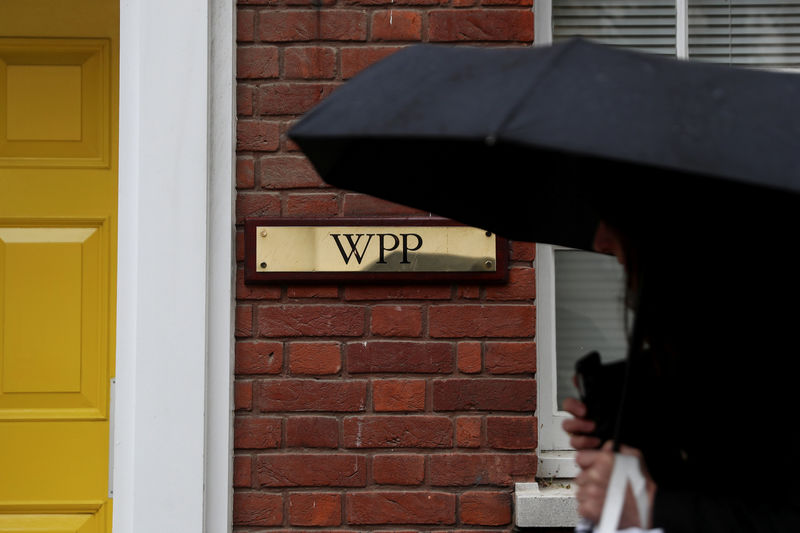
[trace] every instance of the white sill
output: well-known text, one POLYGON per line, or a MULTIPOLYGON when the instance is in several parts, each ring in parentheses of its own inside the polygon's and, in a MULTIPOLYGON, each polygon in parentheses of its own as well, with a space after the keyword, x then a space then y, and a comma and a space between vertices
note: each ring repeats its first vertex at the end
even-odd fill
POLYGON ((537 483, 516 483, 514 496, 515 504, 515 526, 520 527, 575 527, 579 520, 575 495, 575 486, 571 479, 548 481, 546 487, 537 483))
POLYGON ((540 481, 536 483, 516 483, 515 488, 515 523, 517 527, 574 527, 579 521, 575 491, 574 477, 578 475, 580 469, 575 464, 575 450, 561 450, 545 451, 539 450, 537 477, 540 481))
POLYGON ((575 461, 575 450, 554 450, 546 451, 538 450, 538 461, 537 478, 544 479, 554 478, 561 479, 568 479, 576 477, 580 471, 575 461))

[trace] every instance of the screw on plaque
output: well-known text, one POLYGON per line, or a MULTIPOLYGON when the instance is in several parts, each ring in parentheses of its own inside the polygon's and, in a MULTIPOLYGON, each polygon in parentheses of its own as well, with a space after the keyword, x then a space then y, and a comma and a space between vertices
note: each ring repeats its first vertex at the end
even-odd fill
POLYGON ((261 262, 260 265, 261 268, 265 268, 267 267, 267 263, 265 262, 261 262))
POLYGON ((492 268, 493 264, 494 263, 490 260, 487 260, 485 263, 485 268, 489 269, 492 268))
POLYGON ((264 229, 260 232, 261 237, 266 237, 267 235, 267 231, 268 230, 264 229))

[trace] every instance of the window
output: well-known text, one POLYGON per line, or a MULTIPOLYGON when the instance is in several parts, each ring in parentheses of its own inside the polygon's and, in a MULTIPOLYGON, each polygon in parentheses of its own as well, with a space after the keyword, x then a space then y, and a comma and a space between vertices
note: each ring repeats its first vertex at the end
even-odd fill
MULTIPOLYGON (((547 44, 578 35, 610 44, 663 55, 742 66, 783 69, 800 69, 800 0, 534 0, 535 44, 547 44)), ((539 437, 539 479, 558 478, 567 480, 553 485, 557 488, 549 494, 537 484, 518 484, 516 488, 517 526, 572 526, 577 518, 568 480, 578 473, 566 436, 560 423, 567 414, 558 410, 568 384, 575 360, 587 347, 619 357, 615 344, 624 333, 624 314, 611 308, 621 305, 621 273, 611 274, 616 268, 591 255, 546 245, 537 245, 537 369, 539 437), (597 306, 605 298, 605 313, 612 317, 601 329, 601 337, 582 344, 579 336, 571 333, 570 306, 579 305, 597 306), (586 297, 574 298, 576 292, 592 292, 586 297), (574 289, 558 289, 565 284, 574 289)))
MULTIPOLYGON (((800 68, 800 0, 536 0, 535 5, 535 43, 544 44, 577 36, 657 54, 743 66, 788 69, 800 68)), ((564 397, 574 360, 581 355, 564 343, 575 343, 579 338, 568 339, 566 312, 556 288, 560 285, 571 286, 579 292, 593 282, 595 292, 604 283, 619 283, 610 279, 601 281, 589 266, 579 271, 559 263, 558 256, 578 253, 541 245, 537 249, 537 275, 542 287, 537 287, 539 320, 537 345, 539 377, 539 430, 540 477, 570 477, 577 472, 570 455, 560 452, 569 449, 567 437, 561 429, 561 421, 567 415, 557 409, 564 397)), ((607 322, 605 335, 621 335, 625 330, 612 334, 610 328, 620 328, 622 323, 607 322)), ((604 298, 614 298, 610 284, 604 298)), ((608 348, 592 347, 587 342, 587 347, 598 349, 603 354, 608 348)), ((588 266, 598 259, 583 259, 588 266)))
POLYGON ((794 0, 536 0, 535 34, 536 44, 545 44, 578 35, 615 45, 666 55, 745 66, 756 66, 772 68, 800 68, 800 1, 794 0))
POLYGON ((591 252, 538 244, 536 258, 537 286, 537 370, 539 437, 539 477, 570 478, 577 474, 567 435, 561 429, 561 423, 568 415, 559 409, 566 397, 577 395, 572 380, 575 362, 589 351, 598 350, 604 363, 624 358, 626 350, 624 291, 624 272, 616 258, 591 252))

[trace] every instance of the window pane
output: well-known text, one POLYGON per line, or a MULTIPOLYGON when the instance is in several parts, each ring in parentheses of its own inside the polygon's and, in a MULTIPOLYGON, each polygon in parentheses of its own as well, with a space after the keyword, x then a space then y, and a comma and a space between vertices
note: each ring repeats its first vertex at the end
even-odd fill
POLYGON ((589 351, 598 350, 604 363, 624 358, 627 344, 625 332, 624 299, 624 271, 614 257, 585 251, 556 249, 554 255, 555 270, 556 322, 557 392, 558 406, 562 405, 565 398, 577 394, 572 382, 575 362, 589 351))
POLYGON ((689 54, 691 58, 735 65, 767 67, 800 67, 800 1, 778 0, 762 1, 754 0, 689 0, 689 54))
POLYGON ((676 0, 552 0, 553 40, 557 42, 575 36, 580 36, 618 46, 623 46, 659 54, 674 56, 676 52, 676 0))

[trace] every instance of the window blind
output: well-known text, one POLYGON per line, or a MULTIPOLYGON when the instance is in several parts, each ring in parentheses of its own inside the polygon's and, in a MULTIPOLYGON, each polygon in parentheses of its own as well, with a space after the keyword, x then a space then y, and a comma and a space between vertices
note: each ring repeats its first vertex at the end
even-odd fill
POLYGON ((577 395, 572 382, 575 362, 581 357, 592 350, 600 352, 603 363, 625 358, 627 346, 625 326, 624 289, 624 273, 616 258, 591 252, 563 249, 556 249, 554 253, 556 313, 557 391, 557 401, 560 408, 566 397, 577 395))
POLYGON ((553 41, 557 41, 579 36, 617 46, 622 46, 653 53, 675 56, 676 52, 676 7, 675 0, 552 0, 553 41))
POLYGON ((752 66, 776 68, 787 67, 800 67, 800 0, 689 0, 688 4, 689 32, 689 58, 745 66, 752 66))

